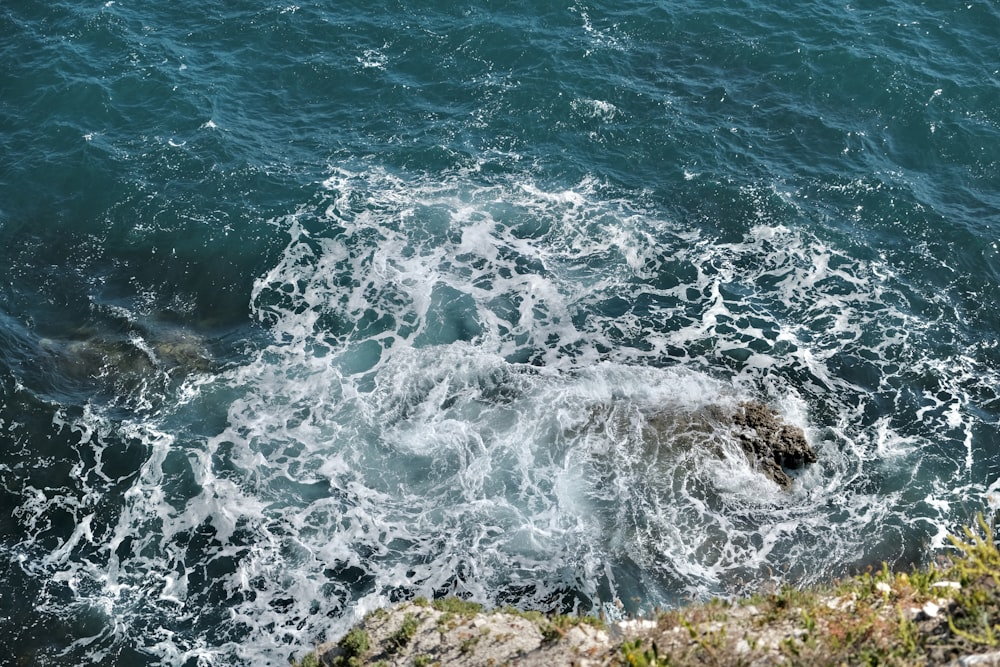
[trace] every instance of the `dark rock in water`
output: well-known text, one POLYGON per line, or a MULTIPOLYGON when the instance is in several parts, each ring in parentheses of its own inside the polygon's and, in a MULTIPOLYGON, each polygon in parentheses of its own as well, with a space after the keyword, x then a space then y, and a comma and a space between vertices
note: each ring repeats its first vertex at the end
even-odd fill
MULTIPOLYGON (((697 451, 699 458, 725 458, 731 455, 733 444, 737 445, 751 465, 785 490, 791 488, 792 480, 786 469, 795 469, 816 461, 817 457, 801 429, 785 422, 777 412, 760 401, 743 401, 735 406, 731 403, 705 404, 692 410, 684 407, 661 406, 648 410, 625 401, 589 406, 586 422, 580 431, 569 433, 570 438, 589 436, 625 443, 629 454, 656 467, 661 458, 667 461, 665 469, 658 469, 658 473, 675 474, 671 456, 663 453, 670 450, 697 451)), ((619 471, 622 462, 613 460, 615 448, 600 451, 610 459, 597 463, 600 469, 619 471)))
POLYGON ((77 337, 69 339, 39 339, 39 348, 52 363, 61 375, 75 382, 106 381, 118 391, 131 387, 135 388, 154 378, 183 377, 196 373, 212 372, 213 363, 205 343, 195 334, 183 330, 163 327, 146 331, 134 326, 125 331, 80 331, 77 337))
POLYGON ((742 403, 733 420, 736 430, 737 440, 748 457, 758 463, 762 472, 784 489, 789 488, 793 482, 783 468, 798 468, 817 461, 816 453, 807 442, 802 429, 785 423, 775 411, 763 403, 754 401, 742 403))

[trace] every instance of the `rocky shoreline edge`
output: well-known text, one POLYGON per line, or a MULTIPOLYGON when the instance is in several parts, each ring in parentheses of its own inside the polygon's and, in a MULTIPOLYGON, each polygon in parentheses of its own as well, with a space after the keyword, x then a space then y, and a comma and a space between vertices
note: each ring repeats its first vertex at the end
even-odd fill
POLYGON ((477 604, 451 597, 432 601, 420 598, 371 613, 337 642, 321 645, 292 664, 298 667, 352 667, 364 665, 395 667, 532 665, 550 667, 573 666, 802 665, 946 665, 950 667, 1000 666, 1000 554, 992 538, 992 528, 981 517, 975 529, 966 529, 964 539, 953 538, 954 554, 947 562, 907 573, 894 573, 885 568, 826 586, 802 590, 791 587, 737 601, 718 600, 660 613, 651 618, 609 622, 593 617, 551 615, 507 609, 487 611, 477 604))

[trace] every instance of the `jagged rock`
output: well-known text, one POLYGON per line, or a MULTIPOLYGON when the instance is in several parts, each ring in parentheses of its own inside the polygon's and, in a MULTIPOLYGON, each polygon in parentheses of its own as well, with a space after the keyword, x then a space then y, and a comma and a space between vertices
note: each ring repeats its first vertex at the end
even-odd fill
POLYGON ((337 642, 325 644, 292 665, 299 667, 494 667, 505 665, 524 667, 618 667, 622 665, 744 665, 751 667, 808 664, 816 665, 865 664, 930 665, 942 667, 987 667, 1000 665, 1000 652, 988 652, 989 647, 963 644, 963 638, 950 632, 948 618, 959 611, 955 601, 942 600, 944 612, 934 619, 902 621, 901 606, 921 605, 926 594, 896 578, 887 593, 871 594, 873 578, 867 577, 836 587, 799 590, 789 587, 751 601, 714 601, 656 614, 653 618, 610 621, 570 616, 546 616, 535 612, 487 611, 474 604, 452 598, 430 602, 421 599, 374 611, 337 642))
MULTIPOLYGON (((694 449, 707 459, 711 457, 724 458, 732 451, 731 445, 734 441, 754 468, 786 490, 792 486, 792 480, 785 469, 795 469, 816 461, 816 453, 809 444, 802 429, 785 422, 777 412, 762 402, 754 400, 742 402, 735 406, 731 403, 706 404, 692 410, 683 407, 661 406, 644 410, 627 402, 590 405, 583 430, 598 437, 627 441, 644 449, 639 455, 654 462, 659 456, 658 451, 664 446, 687 450, 694 449)), ((573 431, 571 437, 579 437, 579 431, 573 431)))
POLYGON ((759 465, 761 471, 785 490, 791 486, 792 481, 784 468, 798 468, 817 461, 816 453, 808 443, 802 429, 785 423, 775 411, 761 402, 743 402, 733 419, 737 440, 748 457, 759 465))
POLYGON ((708 664, 771 667, 779 665, 927 665, 933 667, 976 667, 1000 664, 1000 655, 993 640, 992 628, 981 629, 1000 604, 998 553, 992 526, 979 516, 981 532, 966 528, 967 540, 953 539, 957 553, 951 560, 907 573, 871 572, 831 584, 798 588, 789 585, 746 600, 715 600, 657 613, 649 618, 609 621, 590 617, 546 615, 509 609, 488 611, 478 604, 457 598, 417 599, 370 613, 335 644, 321 646, 293 664, 299 667, 432 667, 494 667, 500 665, 617 667, 623 665, 669 665, 695 667, 708 664))
POLYGON ((561 617, 565 622, 536 613, 504 612, 481 612, 479 605, 452 599, 430 603, 423 600, 405 603, 390 610, 380 610, 373 613, 337 643, 320 646, 316 652, 316 664, 333 667, 379 663, 388 667, 408 667, 415 665, 477 666, 515 664, 530 667, 551 667, 605 663, 604 657, 613 644, 606 630, 571 617, 561 617))

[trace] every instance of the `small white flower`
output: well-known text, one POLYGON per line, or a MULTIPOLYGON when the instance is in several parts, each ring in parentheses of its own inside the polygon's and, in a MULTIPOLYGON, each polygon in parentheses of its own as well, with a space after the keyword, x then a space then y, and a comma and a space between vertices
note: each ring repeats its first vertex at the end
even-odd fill
POLYGON ((875 589, 884 594, 888 594, 891 593, 891 587, 887 583, 883 582, 879 582, 875 584, 875 589))
POLYGON ((930 585, 933 588, 949 588, 958 590, 961 589, 961 583, 954 581, 939 581, 941 582, 936 582, 930 585))

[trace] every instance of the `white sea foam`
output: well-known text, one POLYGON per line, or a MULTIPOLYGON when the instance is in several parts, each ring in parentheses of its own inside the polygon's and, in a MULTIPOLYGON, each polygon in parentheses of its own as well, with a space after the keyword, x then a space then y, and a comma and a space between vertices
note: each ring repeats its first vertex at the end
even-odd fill
MULTIPOLYGON (((947 434, 966 448, 953 463, 968 472, 976 421, 969 407, 978 366, 968 357, 941 362, 915 349, 929 323, 901 308, 903 286, 890 266, 854 259, 836 247, 767 218, 773 190, 745 194, 762 205, 760 221, 741 238, 722 242, 706 230, 685 228, 594 179, 555 189, 522 177, 491 184, 460 174, 431 179, 338 167, 312 202, 275 224, 288 239, 280 258, 254 285, 250 309, 270 337, 239 364, 188 378, 177 391, 182 400, 122 422, 95 406, 61 421, 95 457, 79 464, 77 493, 28 488, 14 516, 46 554, 24 564, 70 590, 77 602, 119 620, 110 633, 138 641, 169 665, 195 660, 283 661, 291 650, 339 633, 365 611, 401 596, 450 592, 501 605, 606 607, 619 598, 636 610, 695 596, 744 592, 773 577, 807 581, 892 556, 893 535, 924 523, 938 544, 962 494, 984 494, 986 482, 973 480, 958 491, 944 473, 913 471, 914 453, 929 448, 928 433, 947 434), (821 458, 783 493, 742 456, 719 416, 750 397, 768 401, 808 433, 821 458), (146 453, 136 474, 113 481, 100 463, 116 440, 134 443, 146 453), (69 512, 78 528, 57 543, 46 542, 46 517, 69 512), (185 634, 184 627, 206 609, 220 609, 213 637, 185 634), (99 519, 98 498, 115 484, 124 484, 114 520, 99 519), (873 416, 877 399, 921 423, 873 416), (209 433, 189 429, 204 414, 219 414, 222 426, 209 433), (873 525, 888 537, 873 541, 873 525)), ((40 605, 62 604, 56 591, 40 605)))
POLYGON ((368 69, 385 70, 388 61, 388 57, 382 49, 365 49, 362 55, 356 58, 359 65, 364 69, 368 69))
POLYGON ((583 100, 575 100, 571 103, 571 107, 577 112, 585 116, 606 122, 614 120, 619 113, 618 108, 613 104, 606 101, 591 99, 585 99, 583 100))

